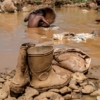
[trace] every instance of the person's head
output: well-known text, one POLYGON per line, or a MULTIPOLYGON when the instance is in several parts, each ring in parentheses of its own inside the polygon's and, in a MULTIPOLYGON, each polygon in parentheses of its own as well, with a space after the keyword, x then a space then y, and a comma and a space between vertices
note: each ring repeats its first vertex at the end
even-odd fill
POLYGON ((42 9, 35 10, 34 13, 37 14, 41 14, 42 16, 46 16, 46 14, 45 10, 41 8, 42 9))

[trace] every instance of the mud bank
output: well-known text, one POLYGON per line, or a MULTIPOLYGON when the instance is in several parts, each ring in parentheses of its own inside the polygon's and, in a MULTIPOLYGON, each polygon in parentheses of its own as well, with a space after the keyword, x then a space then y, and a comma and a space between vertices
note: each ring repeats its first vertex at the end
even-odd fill
MULTIPOLYGON (((88 74, 84 75, 83 73, 79 73, 79 72, 73 74, 71 79, 68 85, 63 87, 59 89, 51 89, 44 92, 42 92, 42 93, 35 89, 29 86, 26 87, 25 91, 21 94, 20 95, 12 94, 11 95, 9 86, 12 78, 13 78, 15 74, 15 70, 9 70, 5 73, 0 73, 0 99, 3 100, 85 100, 83 99, 88 100, 100 100, 99 97, 100 99, 100 80, 98 80, 91 76, 92 77, 88 77, 88 74)), ((100 71, 100 67, 99 65, 99 69, 100 71)), ((92 71, 88 72, 91 73, 91 72, 92 71)))

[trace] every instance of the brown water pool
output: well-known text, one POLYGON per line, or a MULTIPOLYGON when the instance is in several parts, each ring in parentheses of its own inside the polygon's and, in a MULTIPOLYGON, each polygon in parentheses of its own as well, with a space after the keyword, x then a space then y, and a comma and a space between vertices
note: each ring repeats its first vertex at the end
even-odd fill
POLYGON ((100 38, 99 36, 94 38, 95 39, 88 39, 86 43, 82 42, 82 43, 73 42, 65 40, 59 41, 54 41, 52 39, 52 35, 55 33, 61 33, 67 31, 67 32, 84 33, 90 33, 95 30, 99 30, 100 28, 100 24, 96 24, 95 21, 96 18, 100 16, 100 12, 98 12, 94 10, 89 10, 87 11, 82 9, 76 8, 55 8, 55 13, 56 11, 57 17, 55 23, 51 26, 55 26, 59 27, 59 30, 55 31, 54 31, 50 29, 45 31, 43 28, 41 28, 27 29, 27 23, 24 23, 23 21, 24 17, 29 13, 27 12, 21 12, 13 14, 6 13, 2 14, 0 12, 0 71, 4 71, 8 69, 15 69, 17 62, 18 55, 19 53, 19 49, 21 44, 27 42, 31 42, 38 43, 49 42, 53 41, 56 47, 62 47, 75 48, 79 48, 86 52, 88 54, 89 54, 92 59, 92 61, 91 65, 99 65, 100 63, 100 41, 99 43, 100 38))

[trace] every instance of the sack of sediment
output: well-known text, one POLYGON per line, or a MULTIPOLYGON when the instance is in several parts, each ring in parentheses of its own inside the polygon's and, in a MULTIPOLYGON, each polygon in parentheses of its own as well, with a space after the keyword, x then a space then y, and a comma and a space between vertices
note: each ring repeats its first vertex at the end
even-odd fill
POLYGON ((55 64, 60 66, 73 72, 85 72, 89 69, 91 61, 91 59, 87 54, 82 51, 83 50, 78 49, 74 48, 76 49, 72 49, 60 48, 62 49, 58 48, 56 49, 55 49, 53 57, 54 59, 52 63, 53 64, 55 64))

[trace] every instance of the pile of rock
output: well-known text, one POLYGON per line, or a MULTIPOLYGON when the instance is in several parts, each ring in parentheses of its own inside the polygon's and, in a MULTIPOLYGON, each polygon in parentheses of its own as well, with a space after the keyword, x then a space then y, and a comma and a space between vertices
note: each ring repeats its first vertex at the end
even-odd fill
POLYGON ((13 97, 15 96, 14 94, 11 98, 10 89, 10 84, 11 80, 15 73, 15 71, 8 71, 5 73, 0 73, 0 100, 81 100, 82 96, 87 95, 93 96, 94 97, 98 99, 96 100, 100 100, 100 82, 97 83, 97 80, 93 81, 93 79, 90 80, 87 76, 82 73, 78 72, 77 72, 73 74, 71 79, 68 85, 63 87, 59 89, 51 89, 44 92, 42 92, 42 93, 35 89, 29 86, 27 86, 24 92, 24 93, 19 96, 17 94, 17 97, 13 97))
POLYGON ((4 0, 1 4, 0 9, 1 7, 1 12, 16 12, 17 8, 12 1, 13 0, 4 0))

